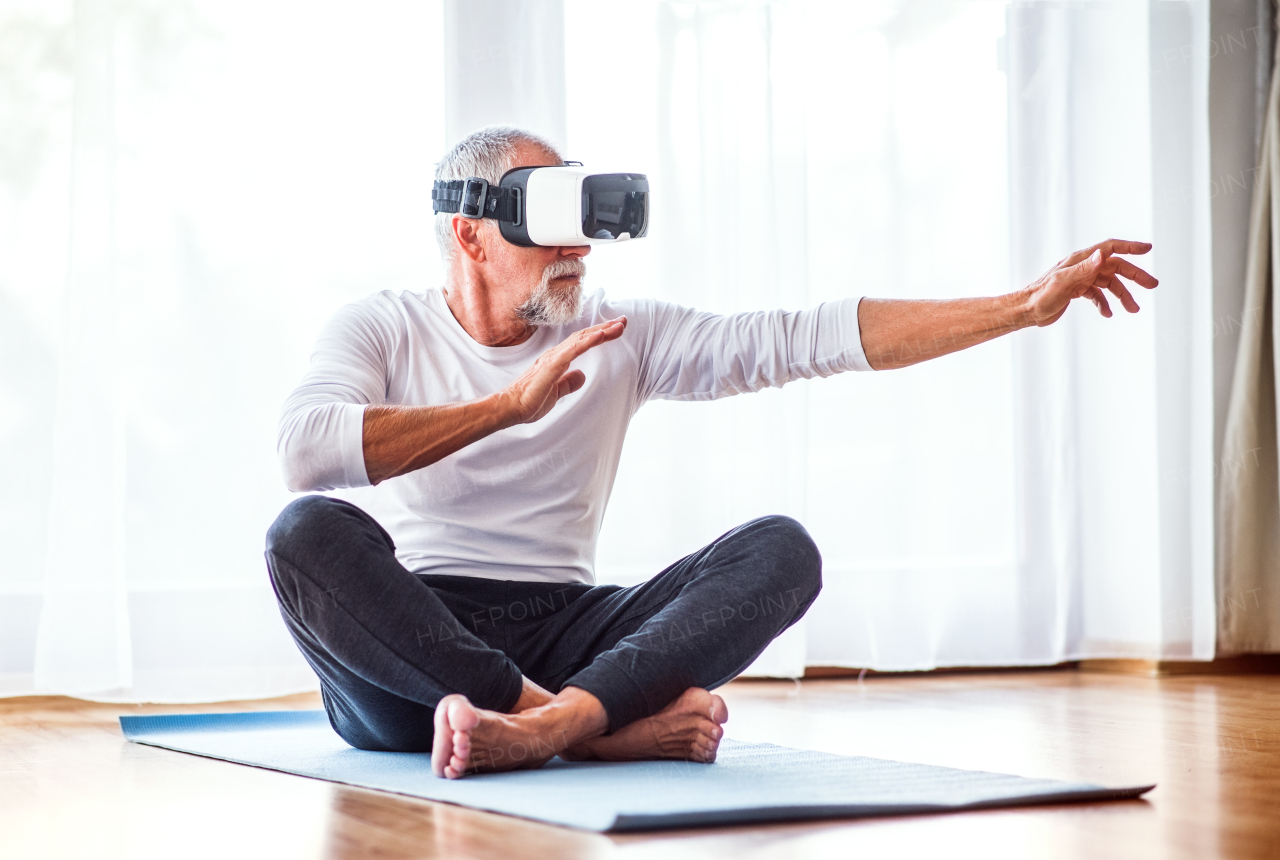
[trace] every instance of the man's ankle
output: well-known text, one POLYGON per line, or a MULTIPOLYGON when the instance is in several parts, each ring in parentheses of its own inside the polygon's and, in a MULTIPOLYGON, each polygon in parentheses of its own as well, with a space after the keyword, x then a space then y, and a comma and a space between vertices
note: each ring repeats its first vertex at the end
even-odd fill
POLYGON ((555 697, 552 693, 541 687, 527 678, 523 678, 521 695, 509 713, 515 714, 546 705, 553 701, 555 697))
POLYGON ((553 721, 567 743, 571 746, 602 735, 608 731, 609 723, 608 717, 602 704, 594 695, 580 688, 570 686, 565 688, 548 703, 541 708, 547 717, 553 721))

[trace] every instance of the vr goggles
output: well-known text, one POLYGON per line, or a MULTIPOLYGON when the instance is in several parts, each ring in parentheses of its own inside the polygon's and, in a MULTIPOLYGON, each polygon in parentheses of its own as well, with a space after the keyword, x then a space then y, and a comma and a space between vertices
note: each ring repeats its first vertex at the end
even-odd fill
POLYGON ((563 246, 603 244, 646 236, 649 214, 649 188, 646 175, 626 173, 599 174, 588 171, 575 162, 563 166, 514 168, 503 175, 498 186, 478 177, 435 182, 432 193, 433 212, 457 213, 469 218, 492 218, 498 222, 503 239, 518 246, 563 246))

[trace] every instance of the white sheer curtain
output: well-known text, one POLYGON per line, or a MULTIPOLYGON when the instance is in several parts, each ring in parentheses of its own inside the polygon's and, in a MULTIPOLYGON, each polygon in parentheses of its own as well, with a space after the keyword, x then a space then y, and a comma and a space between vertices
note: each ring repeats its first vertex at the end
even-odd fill
POLYGON ((1009 77, 1012 270, 1015 284, 1025 283, 1063 252, 1109 236, 1148 238, 1156 247, 1144 262, 1161 280, 1159 291, 1138 297, 1145 311, 1133 318, 1104 320, 1082 307, 1052 330, 1020 333, 1015 339, 1015 409, 1018 423, 1019 599, 1020 657, 1030 661, 1092 657, 1211 659, 1214 653, 1213 536, 1213 315, 1211 305, 1207 88, 1210 53, 1208 2, 1013 3, 1003 49, 1009 77))
POLYGON ((275 694, 314 687, 315 679, 281 625, 261 558, 264 531, 289 497, 281 484, 273 447, 280 402, 302 374, 316 330, 337 306, 380 288, 418 289, 441 280, 428 204, 433 163, 444 146, 441 4, 437 2, 301 3, 214 0, 18 2, 0 11, 0 76, 4 76, 0 164, 0 435, 7 452, 0 473, 0 694, 55 692, 124 699, 201 700, 275 694))
POLYGON ((652 2, 612 6, 569 0, 565 11, 570 152, 590 164, 648 165, 658 206, 650 241, 596 251, 590 262, 592 283, 616 294, 650 295, 720 311, 806 305, 841 296, 940 297, 991 294, 1024 285, 1065 253, 1110 236, 1152 238, 1158 251, 1147 259, 1165 284, 1136 318, 1097 319, 1090 307, 1075 308, 1054 330, 1033 331, 907 371, 829 379, 714 404, 651 404, 635 420, 601 541, 600 576, 634 582, 749 516, 782 511, 805 521, 825 554, 826 589, 802 626, 753 668, 763 674, 796 674, 806 663, 895 669, 1045 663, 1084 657, 1212 657, 1211 385, 1207 202, 1207 4, 1198 2, 1034 3, 652 2))
POLYGON ((535 126, 590 166, 647 170, 657 206, 650 239, 593 252, 588 283, 618 296, 650 295, 714 310, 801 307, 841 296, 932 297, 989 294, 1021 285, 1070 250, 1111 235, 1153 238, 1161 286, 1138 317, 1101 321, 1080 307, 1060 323, 902 372, 850 375, 708 404, 649 404, 635 420, 601 541, 600 580, 636 582, 750 516, 781 511, 804 521, 824 551, 827 587, 806 620, 760 659, 755 672, 796 675, 806 664, 903 669, 943 665, 1040 663, 1086 656, 1211 656, 1213 639, 1208 279, 1206 111, 1207 3, 1170 0, 1071 3, 725 2, 376 1, 362 4, 13 0, 0 15, 0 336, 0 481, 0 694, 55 692, 118 699, 193 700, 276 694, 315 686, 278 619, 261 562, 262 533, 286 500, 272 450, 279 404, 300 374, 317 327, 340 304, 380 289, 430 289, 440 282, 428 207, 432 161, 471 123, 509 121, 535 126))

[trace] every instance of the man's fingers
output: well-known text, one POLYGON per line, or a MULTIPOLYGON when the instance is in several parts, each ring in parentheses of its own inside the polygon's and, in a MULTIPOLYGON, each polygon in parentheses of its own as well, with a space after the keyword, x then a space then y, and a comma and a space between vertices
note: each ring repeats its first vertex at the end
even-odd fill
POLYGON ((1122 258, 1115 258, 1116 272, 1126 278, 1148 289, 1158 287, 1158 280, 1141 268, 1122 258))
POLYGON ((586 378, 581 370, 569 370, 572 361, 590 348, 621 336, 626 326, 625 316, 574 333, 559 344, 545 351, 513 386, 517 393, 522 421, 529 422, 538 420, 550 410, 558 400, 582 388, 586 378))
POLYGON ((582 350, 583 352, 594 346, 617 339, 625 330, 627 323, 626 317, 620 317, 590 328, 590 345, 582 350))
MULTIPOLYGON (((537 421, 549 413, 562 398, 580 389, 584 385, 586 377, 583 371, 575 369, 563 374, 546 388, 540 388, 544 393, 541 397, 537 397, 537 404, 530 404, 530 411, 523 420, 527 422, 537 421)), ((534 391, 540 390, 536 387, 534 391)))
POLYGON ((1126 240, 1109 239, 1078 251, 1066 258, 1063 262, 1065 266, 1075 265, 1089 257, 1100 249, 1105 258, 1115 254, 1131 254, 1140 255, 1148 253, 1152 248, 1151 243, 1126 240))
POLYGON ((1081 259, 1071 266, 1080 277, 1093 278, 1096 274, 1106 262, 1101 251, 1095 250, 1092 254, 1081 259))
POLYGON ((1151 243, 1112 239, 1108 239, 1089 248, 1083 253, 1091 254, 1095 251, 1101 250, 1104 256, 1108 257, 1115 254, 1131 254, 1140 255, 1148 253, 1152 248, 1151 243))
MULTIPOLYGON (((598 333, 602 333, 609 339, 613 339, 625 328, 627 321, 625 315, 615 319, 609 320, 581 330, 574 334, 579 338, 583 339, 592 337, 598 333)), ((574 336, 565 339, 565 343, 573 342, 574 336)))
POLYGON ((565 371, 571 362, 591 348, 620 336, 625 329, 627 318, 621 317, 576 332, 545 352, 540 358, 537 373, 544 378, 558 379, 565 371))
POLYGON ((1109 318, 1113 315, 1108 302, 1102 291, 1095 287, 1091 287, 1085 292, 1085 296, 1091 300, 1104 318, 1109 318))
POLYGON ((557 399, 562 398, 573 392, 579 390, 585 383, 585 373, 577 368, 564 374, 557 382, 557 399))
POLYGON ((602 342, 612 341, 621 336, 625 330, 628 322, 626 317, 622 316, 603 325, 604 340, 602 342))
POLYGON ((1128 290, 1118 277, 1112 275, 1109 279, 1107 285, 1107 289, 1115 295, 1120 301, 1125 310, 1130 313, 1137 313, 1140 309, 1138 305, 1128 290))
POLYGON ((627 322, 625 316, 583 329, 570 336, 552 349, 562 351, 563 363, 567 364, 584 353, 591 348, 619 337, 625 329, 627 322))

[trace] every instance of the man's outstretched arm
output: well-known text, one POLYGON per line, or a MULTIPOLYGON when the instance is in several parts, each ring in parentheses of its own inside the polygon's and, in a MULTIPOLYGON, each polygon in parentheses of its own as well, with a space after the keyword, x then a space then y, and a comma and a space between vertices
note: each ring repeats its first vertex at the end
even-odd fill
POLYGON ((870 365, 877 370, 904 367, 970 347, 1022 328, 1049 325, 1061 317, 1073 299, 1086 298, 1093 302, 1104 318, 1113 315, 1104 291, 1110 291, 1130 314, 1140 310, 1121 277, 1150 290, 1159 284, 1154 277, 1117 254, 1146 254, 1153 246, 1143 242, 1109 240, 1070 255, 1025 289, 998 297, 930 301, 863 298, 857 312, 863 350, 870 365))

